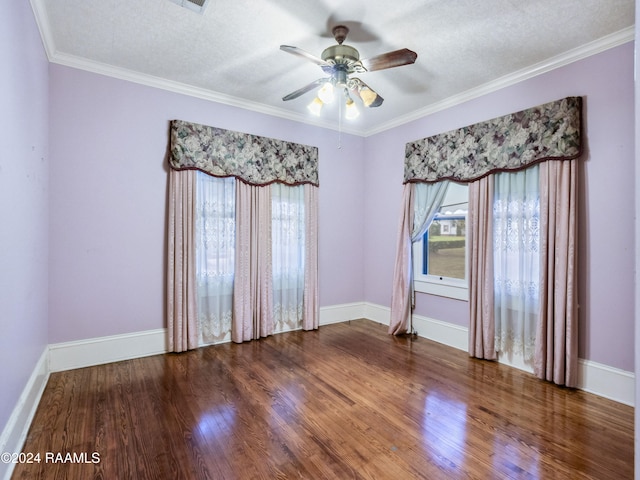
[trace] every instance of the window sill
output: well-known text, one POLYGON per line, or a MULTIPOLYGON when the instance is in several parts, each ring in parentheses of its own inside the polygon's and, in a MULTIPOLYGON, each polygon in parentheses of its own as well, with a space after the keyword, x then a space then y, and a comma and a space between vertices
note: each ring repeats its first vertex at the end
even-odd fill
POLYGON ((441 282, 436 280, 433 281, 429 280, 422 280, 416 279, 414 282, 415 291, 440 296, 460 300, 468 301, 469 296, 468 293, 468 288, 464 283, 457 284, 444 281, 441 282))

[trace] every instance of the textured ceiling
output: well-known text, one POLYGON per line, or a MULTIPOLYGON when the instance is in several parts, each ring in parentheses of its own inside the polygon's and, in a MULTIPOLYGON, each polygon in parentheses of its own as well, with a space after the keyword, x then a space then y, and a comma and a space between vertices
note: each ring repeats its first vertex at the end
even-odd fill
POLYGON ((386 99, 382 106, 370 109, 360 108, 362 114, 353 121, 343 121, 341 129, 364 136, 389 128, 423 115, 626 42, 633 39, 634 0, 338 0, 210 0, 202 15, 165 0, 31 0, 50 61, 59 63, 309 123, 338 128, 337 104, 328 105, 319 117, 311 117, 305 106, 314 98, 313 92, 284 103, 281 97, 325 75, 319 66, 278 49, 281 44, 293 45, 319 57, 323 49, 335 43, 330 32, 335 24, 346 24, 351 31, 345 43, 357 47, 363 59, 405 47, 418 53, 416 64, 361 74, 360 78, 386 99))

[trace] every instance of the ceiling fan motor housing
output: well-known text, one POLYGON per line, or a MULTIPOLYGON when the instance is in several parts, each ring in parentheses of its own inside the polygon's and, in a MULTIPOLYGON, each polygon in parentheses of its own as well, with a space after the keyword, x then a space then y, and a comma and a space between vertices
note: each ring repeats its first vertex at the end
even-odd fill
POLYGON ((327 48, 323 51, 321 56, 322 60, 338 64, 343 63, 347 64, 359 61, 359 53, 357 49, 348 45, 334 45, 327 48))
POLYGON ((356 72, 356 66, 359 65, 359 52, 354 47, 339 44, 328 47, 323 51, 321 56, 322 60, 332 64, 331 72, 334 78, 335 85, 346 85, 347 79, 347 75, 356 72))

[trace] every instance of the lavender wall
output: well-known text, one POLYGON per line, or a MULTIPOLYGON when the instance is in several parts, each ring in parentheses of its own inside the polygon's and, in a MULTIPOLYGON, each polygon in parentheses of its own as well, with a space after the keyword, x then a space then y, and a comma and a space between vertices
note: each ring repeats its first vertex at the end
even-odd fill
MULTIPOLYGON (((580 286, 582 325, 580 340, 580 357, 633 372, 633 216, 621 221, 619 212, 633 208, 634 178, 623 170, 633 168, 633 44, 627 44, 494 93, 365 139, 343 135, 341 150, 336 147, 338 133, 60 66, 51 65, 51 182, 50 343, 164 327, 164 248, 167 174, 162 160, 166 152, 168 120, 177 118, 319 146, 321 179, 320 218, 321 306, 363 301, 390 306, 391 280, 400 202, 404 145, 409 141, 571 95, 584 96, 587 152, 583 161, 580 259, 582 264, 580 286)), ((416 313, 459 325, 468 325, 467 303, 419 294, 416 313)))
MULTIPOLYGON (((633 80, 634 44, 629 43, 504 89, 368 138, 365 148, 367 208, 365 212, 365 300, 389 307, 397 228, 400 206, 404 146, 406 142, 510 113, 568 96, 584 96, 585 132, 587 150, 582 161, 581 181, 580 244, 580 357, 628 371, 634 371, 634 199, 635 195, 634 168, 634 88, 633 80)), ((468 325, 468 303, 418 293, 416 313, 458 325, 468 325)))
POLYGON ((164 160, 167 148, 169 120, 176 118, 239 131, 318 146, 320 155, 320 302, 322 306, 361 301, 364 294, 362 277, 363 185, 361 179, 363 138, 343 134, 339 150, 337 132, 331 131, 61 66, 50 65, 51 102, 51 144, 50 311, 49 342, 54 343, 165 327, 164 299, 167 174, 164 160))
POLYGON ((48 86, 47 61, 29 2, 0 2, 0 143, 3 149, 0 161, 0 433, 4 427, 47 344, 48 208, 48 86))

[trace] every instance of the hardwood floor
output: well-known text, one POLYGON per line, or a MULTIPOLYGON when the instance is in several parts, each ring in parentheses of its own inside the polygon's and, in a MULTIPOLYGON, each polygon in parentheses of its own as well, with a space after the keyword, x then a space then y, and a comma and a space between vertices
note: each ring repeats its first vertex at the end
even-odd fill
POLYGON ((286 333, 244 344, 224 344, 181 354, 170 354, 51 374, 22 452, 40 455, 40 463, 17 465, 12 479, 388 479, 633 479, 633 408, 580 391, 558 387, 500 364, 470 359, 466 353, 420 338, 398 338, 386 335, 386 327, 363 319, 347 323, 323 326, 319 331, 286 333))

